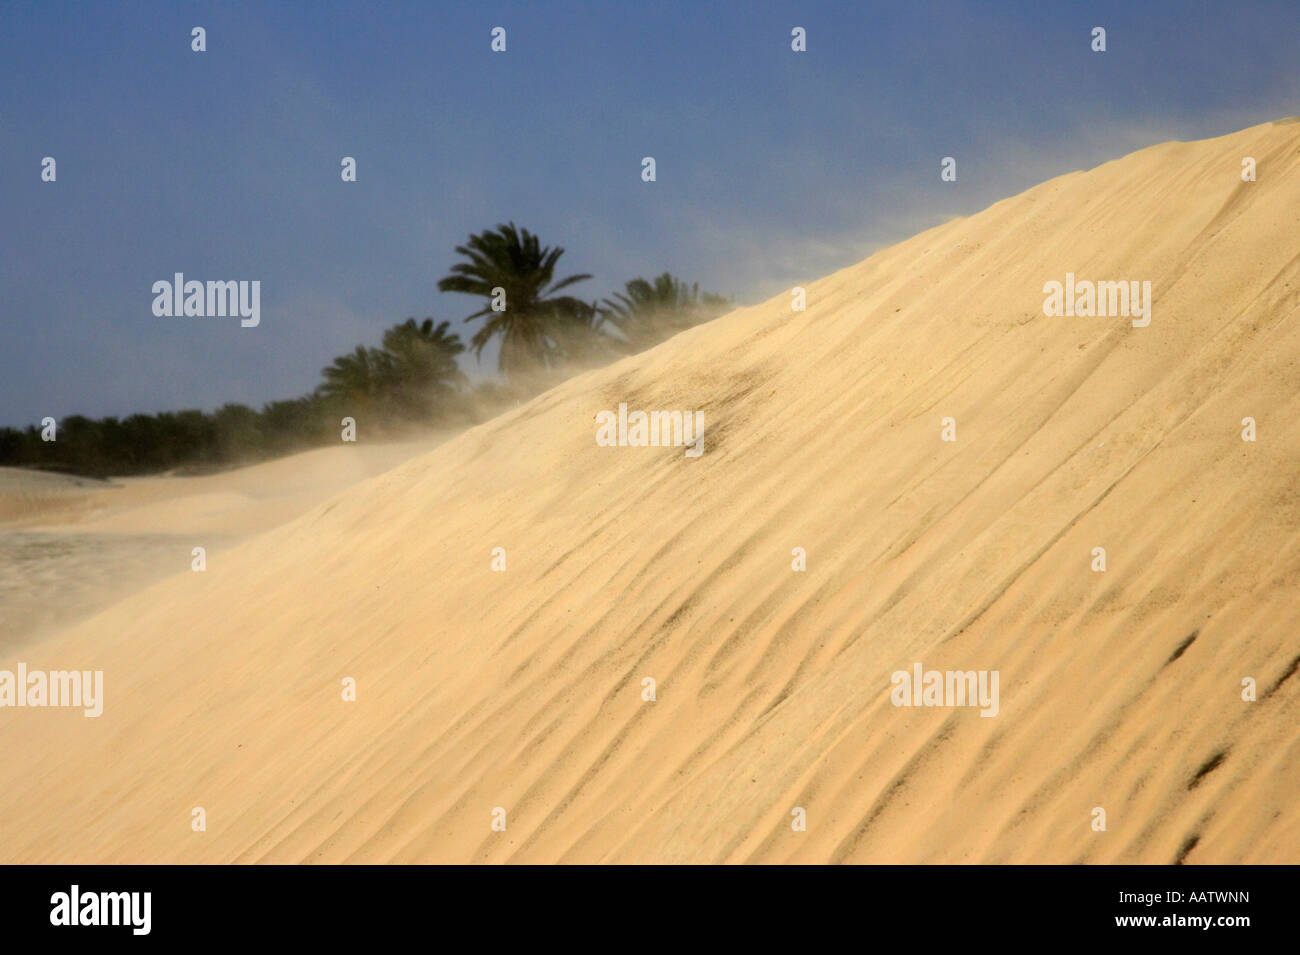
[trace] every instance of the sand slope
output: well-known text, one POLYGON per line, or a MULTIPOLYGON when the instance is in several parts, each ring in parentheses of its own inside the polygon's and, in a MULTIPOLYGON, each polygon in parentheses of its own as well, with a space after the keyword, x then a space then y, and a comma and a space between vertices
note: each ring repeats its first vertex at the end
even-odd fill
POLYGON ((151 476, 98 480, 16 468, 0 468, 0 667, 5 654, 110 604, 144 585, 189 567, 195 545, 214 555, 252 535, 282 524, 361 480, 367 479, 435 446, 446 434, 434 433, 421 440, 321 448, 202 477, 151 476))
POLYGON ((809 286, 807 312, 791 313, 789 295, 734 313, 642 355, 582 376, 227 553, 205 573, 173 577, 24 654, 29 667, 103 667, 107 701, 98 721, 68 711, 0 710, 0 859, 7 861, 517 861, 1300 862, 1300 393, 1300 124, 1269 124, 1198 144, 1169 143, 1042 185, 967 219, 949 222, 809 286), (634 409, 702 409, 708 429, 704 456, 690 461, 677 448, 597 448, 594 416, 624 400, 634 409), (1089 279, 1151 279, 1153 322, 1043 316, 1041 285, 1070 271, 1089 279), (1001 712, 891 706, 889 675, 920 660, 927 668, 998 669, 1001 712), (1240 182, 1244 155, 1259 160, 1259 182, 1240 182), (358 680, 358 702, 340 701, 342 678, 358 680), (491 571, 490 549, 507 548, 508 571, 491 571), (1089 569, 1094 546, 1107 548, 1107 572, 1089 569), (791 571, 791 548, 807 549, 807 572, 791 571), (1258 442, 1240 440, 1244 416, 1258 421, 1258 442), (943 417, 956 418, 957 442, 939 440, 943 417), (507 831, 490 831, 493 807, 507 809, 507 831), (207 810, 207 832, 190 831, 194 806, 207 810), (792 808, 807 809, 807 832, 791 831, 792 808), (1241 701, 1242 678, 1258 681, 1258 701, 1241 701), (642 678, 657 680, 657 701, 641 701, 642 678), (1107 810, 1107 832, 1091 830, 1094 806, 1107 810))

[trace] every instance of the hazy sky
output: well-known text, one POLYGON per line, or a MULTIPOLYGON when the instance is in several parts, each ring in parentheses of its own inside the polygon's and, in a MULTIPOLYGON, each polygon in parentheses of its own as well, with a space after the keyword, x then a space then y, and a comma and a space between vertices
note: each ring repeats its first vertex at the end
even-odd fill
MULTIPOLYGON (((321 366, 407 317, 450 319, 466 340, 478 326, 461 322, 479 303, 434 289, 468 235, 509 219, 566 249, 559 274, 594 273, 574 294, 604 298, 631 277, 668 271, 749 304, 835 270, 953 215, 967 215, 1035 183, 1166 139, 1199 139, 1300 112, 1300 6, 1247 2, 695 3, 248 3, 212 3, 1 3, 0 14, 0 424, 27 425, 45 416, 127 414, 294 397, 315 387, 321 366), (189 278, 261 280, 261 326, 244 330, 236 319, 155 318, 151 285, 180 271, 189 278), (357 157, 359 182, 341 182, 341 157, 357 157), (939 181, 940 158, 957 158, 958 182, 939 181), (507 53, 489 51, 491 27, 507 29, 507 53), (658 182, 641 182, 641 157, 656 157, 658 182), (1107 53, 1090 51, 1092 27, 1107 28, 1107 53), (57 183, 40 181, 42 157, 57 159, 57 183), (793 26, 807 29, 807 53, 790 51, 793 26), (207 29, 207 52, 190 51, 192 27, 207 29)), ((495 373, 495 352, 485 353, 480 373, 495 373)))

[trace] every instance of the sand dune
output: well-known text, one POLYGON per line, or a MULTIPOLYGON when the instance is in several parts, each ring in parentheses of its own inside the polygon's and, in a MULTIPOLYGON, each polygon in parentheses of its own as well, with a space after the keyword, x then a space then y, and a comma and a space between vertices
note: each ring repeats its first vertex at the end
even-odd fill
POLYGON ((0 468, 0 652, 11 651, 112 603, 142 586, 188 568, 195 545, 214 555, 249 537, 283 523, 365 478, 374 476, 436 445, 446 435, 433 435, 423 440, 323 448, 204 477, 137 477, 105 481, 13 468, 0 468))
POLYGON ((104 669, 104 716, 28 708, 0 713, 0 858, 5 861, 968 862, 1300 862, 1300 392, 1300 124, 1267 124, 1210 141, 1166 144, 1050 181, 968 218, 951 221, 807 286, 808 311, 792 313, 789 294, 731 314, 632 359, 581 376, 210 561, 207 573, 174 576, 24 653, 28 667, 104 669), (929 669, 998 670, 1000 711, 891 705, 890 674, 919 662, 929 669), (703 411, 706 450, 596 447, 595 415, 618 407, 703 411), (1065 277, 1152 281, 1153 320, 1044 316, 1043 286, 1065 277), (1242 156, 1258 159, 1259 181, 1240 181, 1242 156), (340 699, 343 678, 356 678, 357 702, 340 699), (206 810, 207 831, 190 831, 193 807, 206 810), (955 418, 957 441, 940 440, 942 418, 955 418), (506 572, 491 570, 492 548, 506 548, 506 572), (807 549, 807 571, 790 569, 794 547, 807 549), (1258 441, 1240 439, 1246 416, 1257 420, 1258 441), (1097 546, 1107 549, 1106 572, 1090 569, 1097 546), (657 680, 656 701, 642 701, 643 678, 657 680), (1245 677, 1258 682, 1258 700, 1242 701, 1245 677), (794 808, 806 809, 807 831, 791 829, 794 808), (506 809, 506 831, 490 829, 495 807, 506 809))
POLYGON ((112 482, 91 478, 0 466, 0 524, 21 524, 41 520, 59 520, 68 512, 76 513, 85 510, 86 504, 100 492, 113 489, 116 485, 112 482))

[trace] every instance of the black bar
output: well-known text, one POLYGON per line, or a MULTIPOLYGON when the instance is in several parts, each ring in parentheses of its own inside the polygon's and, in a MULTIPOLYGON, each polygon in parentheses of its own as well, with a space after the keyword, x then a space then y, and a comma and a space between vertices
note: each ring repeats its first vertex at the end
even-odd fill
POLYGON ((713 935, 768 944, 785 932, 812 941, 837 929, 866 942, 880 930, 914 932, 923 942, 991 942, 990 929, 1013 941, 1021 930, 1063 939, 1232 943, 1293 935, 1295 867, 865 867, 821 873, 682 872, 669 876, 661 871, 585 873, 572 866, 540 876, 533 872, 444 871, 442 867, 172 867, 48 866, 7 868, 11 889, 0 897, 0 918, 6 940, 151 942, 279 940, 330 945, 411 936, 450 946, 474 945, 462 936, 469 930, 486 945, 522 934, 534 944, 580 938, 632 944, 683 944, 713 935), (122 925, 52 925, 59 892, 69 897, 75 884, 84 909, 87 893, 149 892, 149 933, 135 934, 129 914, 142 926, 142 910, 123 909, 122 925), (1119 924, 1132 918, 1153 919, 1153 924, 1119 924))

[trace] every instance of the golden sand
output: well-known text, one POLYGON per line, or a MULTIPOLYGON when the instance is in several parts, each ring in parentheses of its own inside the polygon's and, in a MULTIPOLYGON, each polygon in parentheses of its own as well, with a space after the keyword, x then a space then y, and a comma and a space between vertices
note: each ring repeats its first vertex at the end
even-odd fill
POLYGON ((1161 144, 1091 170, 1059 177, 970 217, 948 222, 807 286, 807 312, 792 312, 789 293, 679 335, 658 348, 574 379, 209 561, 206 573, 182 572, 25 651, 28 667, 103 669, 104 716, 40 709, 0 710, 0 860, 8 862, 1173 862, 1300 862, 1300 138, 1300 124, 1267 124, 1209 141, 1161 144), (1042 285, 1065 275, 1152 282, 1152 322, 1142 329, 1121 318, 1044 316, 1042 285), (706 451, 692 460, 678 448, 597 447, 595 415, 618 406, 702 411, 706 451), (891 705, 890 675, 920 662, 928 669, 999 671, 1000 711, 891 705), (1258 159, 1258 182, 1240 180, 1242 156, 1258 159), (807 571, 791 570, 793 548, 806 549, 807 571), (1244 417, 1257 421, 1258 440, 1241 440, 1244 417), (957 441, 940 440, 943 418, 954 418, 957 441), (1106 548, 1107 570, 1092 571, 1093 548, 1106 548), (506 549, 507 570, 492 571, 494 547, 506 549), (206 831, 191 830, 193 808, 206 810, 206 831), (1242 679, 1257 682, 1257 700, 1242 700, 1242 679), (806 832, 791 828, 794 808, 806 810, 806 832), (356 702, 340 698, 347 677, 356 679, 356 702), (642 700, 644 678, 656 680, 656 700, 642 700))

